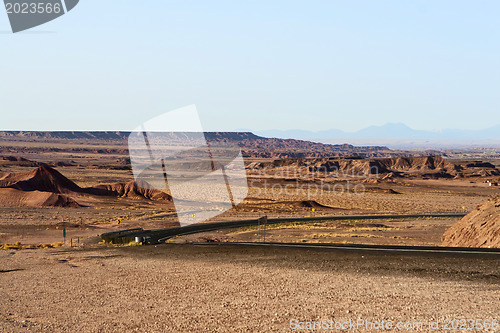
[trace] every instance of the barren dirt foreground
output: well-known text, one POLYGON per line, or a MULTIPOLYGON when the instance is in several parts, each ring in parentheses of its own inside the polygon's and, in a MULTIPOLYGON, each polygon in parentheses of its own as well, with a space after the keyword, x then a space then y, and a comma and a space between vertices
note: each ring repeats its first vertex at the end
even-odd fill
MULTIPOLYGON (((332 325, 352 321, 404 323, 423 323, 423 331, 451 331, 444 328, 447 320, 458 319, 498 320, 500 311, 500 268, 498 255, 423 254, 315 250, 228 245, 184 245, 168 244, 156 246, 89 249, 57 249, 10 251, 0 251, 0 331, 5 332, 217 332, 282 332, 303 327, 309 322, 331 320, 332 325), (438 329, 428 329, 429 321, 438 322, 438 329)), ((331 331, 377 332, 366 323, 357 328, 331 329, 331 331)))

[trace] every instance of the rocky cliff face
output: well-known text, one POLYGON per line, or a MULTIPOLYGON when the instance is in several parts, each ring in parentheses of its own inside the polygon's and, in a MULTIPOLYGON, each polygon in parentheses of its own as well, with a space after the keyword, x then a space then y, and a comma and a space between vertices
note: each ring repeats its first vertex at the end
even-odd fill
POLYGON ((500 248, 500 196, 496 196, 479 206, 445 232, 442 237, 442 246, 468 247, 500 248))

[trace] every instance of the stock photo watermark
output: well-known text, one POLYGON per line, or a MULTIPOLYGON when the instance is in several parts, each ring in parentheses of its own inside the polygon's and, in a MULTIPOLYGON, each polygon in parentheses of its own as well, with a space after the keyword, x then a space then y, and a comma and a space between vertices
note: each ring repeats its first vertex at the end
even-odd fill
POLYGON ((264 192, 279 196, 300 196, 309 200, 325 195, 364 195, 367 190, 363 181, 377 180, 379 176, 379 169, 377 165, 353 163, 341 164, 332 160, 318 166, 308 165, 294 169, 280 166, 257 168, 246 167, 243 157, 243 153, 237 142, 209 139, 210 135, 205 135, 196 107, 193 105, 171 111, 149 120, 140 125, 131 132, 128 138, 128 148, 134 179, 142 187, 169 192, 172 196, 177 215, 181 226, 202 222, 221 214, 235 207, 245 199, 252 188, 252 195, 259 195, 264 192), (252 176, 247 176, 247 170, 252 176))
POLYGON ((14 33, 26 30, 39 26, 55 19, 71 11, 79 2, 79 0, 9 0, 4 0, 5 9, 9 19, 12 31, 14 33))
POLYGON ((253 190, 255 195, 260 195, 267 192, 277 196, 298 196, 305 197, 310 200, 323 195, 334 196, 339 196, 347 194, 359 196, 366 194, 367 189, 363 181, 377 181, 379 178, 379 168, 377 165, 355 166, 342 166, 333 163, 330 165, 324 166, 313 166, 298 168, 289 168, 281 167, 277 168, 270 166, 252 170, 252 176, 249 180, 249 185, 253 190), (283 180, 279 183, 275 180, 283 180))
POLYGON ((236 206, 246 198, 248 191, 248 186, 244 162, 241 150, 237 144, 207 140, 196 107, 193 105, 171 111, 145 122, 132 131, 128 139, 128 145, 130 158, 135 181, 143 187, 159 190, 169 191, 172 196, 177 215, 181 226, 201 222, 218 215, 236 206))
POLYGON ((443 320, 415 321, 370 320, 359 318, 355 319, 341 320, 328 319, 324 319, 317 321, 300 321, 296 319, 291 319, 289 325, 290 329, 294 331, 300 331, 304 330, 311 331, 325 331, 350 330, 354 331, 358 330, 379 331, 454 331, 458 330, 491 331, 497 331, 500 327, 498 319, 467 319, 463 318, 459 319, 456 318, 452 319, 447 318, 443 320))

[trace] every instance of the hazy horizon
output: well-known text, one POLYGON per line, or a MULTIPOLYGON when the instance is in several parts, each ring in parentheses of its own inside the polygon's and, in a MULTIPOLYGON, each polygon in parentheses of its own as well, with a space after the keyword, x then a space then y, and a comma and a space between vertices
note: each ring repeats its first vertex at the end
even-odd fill
MULTIPOLYGON (((389 125, 403 125, 415 130, 422 131, 426 131, 438 133, 444 131, 451 130, 480 131, 496 127, 500 127, 500 123, 491 125, 476 129, 458 128, 428 129, 416 128, 408 125, 408 124, 400 122, 388 122, 378 125, 371 125, 355 130, 350 130, 339 128, 333 128, 310 130, 302 129, 298 127, 285 129, 274 128, 266 129, 254 129, 241 127, 227 132, 244 132, 242 131, 251 132, 274 131, 306 131, 315 133, 333 130, 337 130, 349 133, 354 133, 367 128, 374 127, 383 127, 389 125)), ((73 128, 64 129, 42 130, 34 128, 10 128, 0 127, 0 131, 11 131, 56 132, 125 132, 132 131, 129 129, 105 129, 101 130, 89 129, 71 129, 73 128)), ((226 130, 218 129, 210 130, 208 132, 225 132, 226 130)))
MULTIPOLYGON (((456 129, 449 129, 442 131, 428 131, 413 129, 402 123, 388 123, 382 126, 371 126, 359 131, 350 132, 334 129, 323 131, 309 131, 297 129, 291 130, 255 130, 240 128, 230 132, 250 132, 259 136, 270 138, 292 139, 319 142, 327 144, 350 144, 354 146, 385 146, 391 149, 420 150, 433 149, 472 149, 476 148, 495 149, 500 148, 500 125, 491 126, 483 130, 472 131, 456 129)), ((128 133, 128 130, 114 130, 102 131, 84 130, 78 131, 65 130, 61 131, 47 131, 51 132, 105 132, 112 133, 117 132, 128 133)), ((0 130, 0 132, 46 132, 34 130, 0 130)), ((227 132, 214 130, 205 132, 227 132)))

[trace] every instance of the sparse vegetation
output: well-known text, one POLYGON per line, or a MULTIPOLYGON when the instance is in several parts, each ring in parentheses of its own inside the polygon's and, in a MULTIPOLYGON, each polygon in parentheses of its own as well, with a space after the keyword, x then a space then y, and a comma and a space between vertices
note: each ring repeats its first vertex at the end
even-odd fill
POLYGON ((33 244, 22 244, 22 243, 18 241, 14 243, 10 243, 0 244, 0 250, 12 250, 33 249, 40 249, 55 248, 64 246, 64 243, 62 242, 44 243, 35 245, 33 244))
POLYGON ((381 238, 384 236, 369 234, 362 234, 342 233, 323 233, 321 234, 315 234, 311 235, 313 239, 326 238, 353 238, 357 237, 372 238, 381 238))

